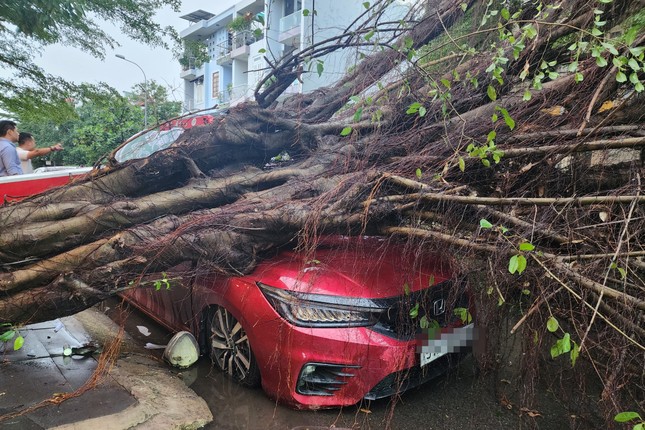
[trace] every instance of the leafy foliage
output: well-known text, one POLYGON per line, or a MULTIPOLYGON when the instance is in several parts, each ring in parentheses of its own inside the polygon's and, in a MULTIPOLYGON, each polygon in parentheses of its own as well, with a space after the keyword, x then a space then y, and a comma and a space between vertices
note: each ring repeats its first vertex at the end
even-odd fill
POLYGON ((47 73, 32 60, 45 46, 57 43, 78 48, 98 58, 104 58, 106 47, 114 48, 119 44, 101 25, 107 22, 118 26, 123 33, 135 40, 155 46, 168 47, 167 39, 173 40, 178 37, 172 27, 163 28, 152 20, 157 9, 168 5, 178 12, 179 0, 119 0, 108 2, 97 0, 69 0, 54 2, 47 0, 22 1, 16 0, 0 0, 0 63, 4 71, 0 84, 4 90, 0 95, 0 108, 5 114, 21 120, 28 116, 48 117, 60 121, 72 115, 72 111, 66 101, 71 98, 78 100, 99 92, 101 88, 85 85, 76 85, 47 73))
MULTIPOLYGON (((20 128, 31 133, 36 137, 38 146, 50 146, 61 142, 66 150, 46 156, 57 165, 92 165, 103 156, 111 151, 132 135, 142 130, 144 113, 142 108, 145 91, 143 83, 135 85, 131 93, 124 97, 109 88, 104 88, 100 95, 75 106, 69 105, 73 115, 63 121, 58 122, 46 117, 34 117, 30 114, 29 119, 20 123, 20 128)), ((159 123, 178 115, 180 111, 180 102, 168 101, 167 90, 153 81, 148 81, 148 117, 150 123, 159 123)), ((33 163, 36 168, 45 162, 45 157, 33 159, 33 163)))

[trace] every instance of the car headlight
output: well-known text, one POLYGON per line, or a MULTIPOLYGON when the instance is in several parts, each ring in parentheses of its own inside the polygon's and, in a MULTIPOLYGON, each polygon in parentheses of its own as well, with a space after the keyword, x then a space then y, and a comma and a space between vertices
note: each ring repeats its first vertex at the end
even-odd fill
POLYGON ((377 322, 379 314, 384 310, 368 299, 340 297, 325 295, 293 292, 269 286, 258 281, 257 284, 269 302, 280 315, 292 324, 301 327, 344 327, 371 326, 377 322))

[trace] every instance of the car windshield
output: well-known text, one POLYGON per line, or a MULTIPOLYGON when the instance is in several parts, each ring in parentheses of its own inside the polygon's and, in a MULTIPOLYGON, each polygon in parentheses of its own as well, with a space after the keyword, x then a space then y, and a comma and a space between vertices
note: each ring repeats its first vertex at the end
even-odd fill
POLYGON ((161 130, 157 129, 146 132, 135 138, 126 144, 115 153, 115 158, 118 162, 122 162, 134 159, 144 158, 158 151, 168 147, 177 140, 180 135, 184 132, 184 128, 175 127, 168 130, 161 130))

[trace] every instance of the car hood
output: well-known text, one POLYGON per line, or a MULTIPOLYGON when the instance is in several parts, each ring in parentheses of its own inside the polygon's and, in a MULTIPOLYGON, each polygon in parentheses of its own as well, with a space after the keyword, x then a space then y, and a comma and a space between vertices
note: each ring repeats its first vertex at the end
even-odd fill
POLYGON ((332 295, 336 296, 370 298, 375 299, 393 297, 427 288, 452 277, 447 264, 435 255, 430 255, 407 249, 403 245, 376 238, 345 238, 323 242, 311 255, 286 251, 260 264, 250 276, 255 280, 274 287, 303 293, 332 295))

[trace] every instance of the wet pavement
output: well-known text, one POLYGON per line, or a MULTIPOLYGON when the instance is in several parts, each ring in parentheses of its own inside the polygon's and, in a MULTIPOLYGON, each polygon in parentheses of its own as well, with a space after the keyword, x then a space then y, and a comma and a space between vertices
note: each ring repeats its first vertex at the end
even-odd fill
POLYGON ((73 317, 27 326, 19 330, 24 339, 24 345, 18 351, 13 351, 13 343, 0 344, 0 428, 25 430, 48 429, 144 429, 199 428, 213 419, 205 402, 164 366, 152 357, 132 349, 133 341, 128 337, 125 343, 126 348, 105 376, 96 382, 92 378, 96 369, 105 362, 96 361, 102 354, 77 355, 63 355, 68 346, 74 353, 91 352, 79 348, 97 341, 103 345, 118 333, 118 327, 102 313, 92 309, 73 317))

